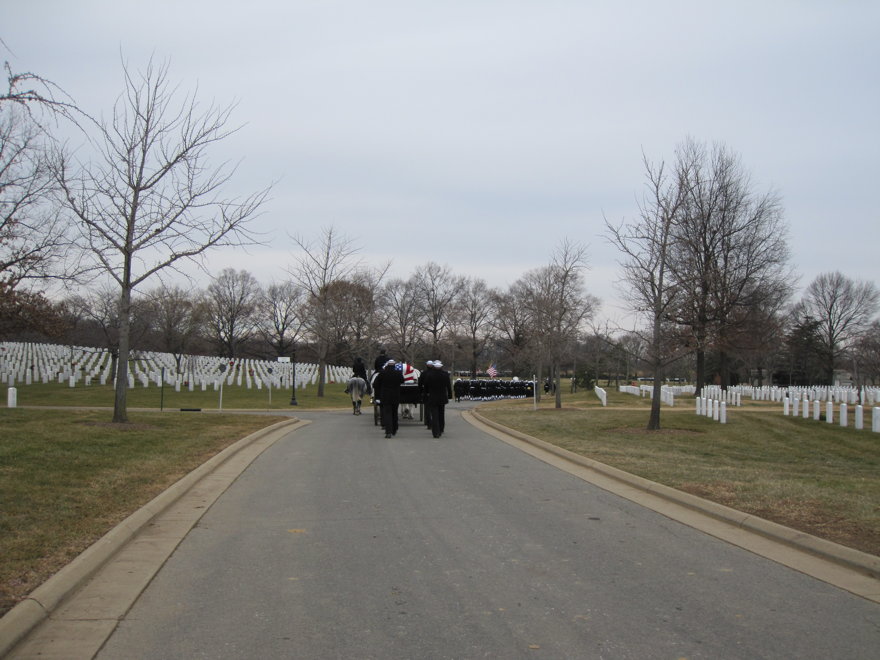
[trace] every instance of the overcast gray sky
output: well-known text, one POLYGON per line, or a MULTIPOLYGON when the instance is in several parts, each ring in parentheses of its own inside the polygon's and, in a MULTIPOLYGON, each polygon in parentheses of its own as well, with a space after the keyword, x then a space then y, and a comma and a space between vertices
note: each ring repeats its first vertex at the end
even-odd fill
POLYGON ((675 146, 688 136, 705 143, 721 142, 740 155, 757 191, 774 189, 782 196, 800 287, 829 269, 878 283, 880 270, 880 1, 593 1, 563 0, 507 1, 157 0, 1 0, 2 57, 17 71, 33 71, 59 84, 91 115, 107 114, 123 88, 121 59, 142 70, 150 57, 170 63, 170 79, 207 102, 238 102, 232 121, 244 127, 216 153, 217 159, 241 160, 233 191, 249 192, 277 181, 259 224, 270 235, 271 247, 216 253, 211 260, 212 272, 230 266, 249 270, 263 283, 284 278, 295 249, 288 233, 314 236, 329 225, 355 240, 367 262, 393 261, 392 273, 404 277, 428 259, 504 288, 527 270, 546 264, 563 237, 589 245, 588 289, 604 301, 603 318, 622 319, 615 290, 617 252, 604 240, 604 220, 634 219, 644 180, 641 158, 673 160, 675 146))

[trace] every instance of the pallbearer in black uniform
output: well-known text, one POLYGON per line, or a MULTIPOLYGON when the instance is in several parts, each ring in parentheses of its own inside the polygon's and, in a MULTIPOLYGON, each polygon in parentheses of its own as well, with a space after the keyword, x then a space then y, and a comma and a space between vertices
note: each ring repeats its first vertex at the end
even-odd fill
POLYGON ((395 368, 395 360, 388 360, 374 381, 373 386, 375 396, 379 399, 382 422, 386 439, 396 435, 398 428, 398 408, 400 401, 400 389, 404 382, 404 378, 401 371, 395 368))
POLYGON ((453 395, 449 373, 443 369, 442 362, 438 360, 433 362, 433 368, 427 369, 423 381, 425 396, 425 404, 428 410, 428 415, 431 421, 431 428, 433 437, 440 438, 445 429, 445 406, 453 395))

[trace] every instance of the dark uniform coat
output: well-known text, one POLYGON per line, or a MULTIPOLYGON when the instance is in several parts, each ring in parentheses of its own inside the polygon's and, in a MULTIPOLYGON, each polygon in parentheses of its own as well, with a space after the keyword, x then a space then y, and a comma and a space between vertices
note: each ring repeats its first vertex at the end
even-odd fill
POLYGON ((422 383, 425 404, 430 405, 445 405, 453 395, 449 373, 441 369, 431 368, 423 372, 422 383))

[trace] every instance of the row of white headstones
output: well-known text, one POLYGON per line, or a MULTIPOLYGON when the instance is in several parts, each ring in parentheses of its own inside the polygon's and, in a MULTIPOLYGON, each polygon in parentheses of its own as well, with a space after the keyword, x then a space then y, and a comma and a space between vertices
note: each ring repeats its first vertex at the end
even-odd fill
MULTIPOLYGON (((872 407, 871 426, 873 432, 880 432, 880 408, 874 404, 880 403, 880 388, 867 386, 859 388, 842 386, 822 387, 735 386, 723 389, 719 386, 705 386, 700 396, 695 398, 695 414, 708 417, 725 424, 728 405, 737 407, 742 405, 743 396, 758 400, 783 402, 783 415, 802 416, 805 420, 811 417, 817 421, 821 420, 822 406, 824 402, 826 423, 834 424, 836 405, 838 412, 837 418, 841 426, 847 427, 849 422, 849 407, 854 405, 854 429, 859 430, 864 428, 865 407, 872 407)), ((665 386, 661 386, 661 400, 670 406, 674 405, 675 395, 683 393, 694 394, 693 386, 665 386)), ((619 391, 645 397, 651 397, 652 385, 640 386, 620 386, 619 391)))
MULTIPOLYGON (((203 356, 184 356, 179 373, 174 355, 167 353, 138 351, 135 358, 129 361, 128 384, 133 389, 138 383, 143 387, 169 385, 180 391, 183 387, 192 391, 198 388, 204 391, 211 385, 216 391, 222 383, 260 389, 264 387, 291 387, 294 367, 290 362, 246 359, 232 360, 227 358, 203 356)), ((90 386, 96 382, 102 385, 113 382, 112 361, 108 351, 94 348, 44 344, 7 342, 0 344, 0 381, 10 387, 52 382, 67 383, 69 387, 90 386)), ((318 381, 318 365, 314 363, 296 363, 296 387, 301 388, 318 381)), ((332 383, 347 380, 351 374, 351 368, 332 365, 327 367, 327 380, 332 383)))
MULTIPOLYGON (((783 414, 787 416, 801 416, 805 419, 810 419, 812 410, 812 420, 821 421, 822 403, 819 399, 800 398, 796 397, 783 399, 783 414)), ((854 428, 861 431, 864 427, 864 413, 865 407, 859 403, 854 406, 854 428)), ((845 401, 838 404, 838 417, 840 426, 848 427, 849 406, 845 401)), ((834 425, 835 411, 835 402, 831 400, 824 400, 826 422, 834 425)), ((874 406, 871 412, 871 427, 873 432, 880 432, 880 407, 874 406)))
MULTIPOLYGON (((726 409, 728 402, 740 407, 742 395, 749 396, 754 400, 775 401, 782 402, 784 415, 802 416, 805 420, 809 418, 812 407, 812 418, 817 421, 821 420, 822 404, 824 403, 826 422, 830 424, 834 423, 836 405, 839 411, 838 419, 841 426, 847 427, 849 406, 854 405, 854 429, 859 430, 864 429, 864 409, 880 402, 880 388, 867 386, 859 388, 848 386, 785 387, 771 386, 756 387, 752 386, 736 386, 723 390, 717 386, 706 386, 702 397, 698 397, 695 406, 695 414, 708 416, 722 423, 726 423, 726 409)), ((874 406, 872 410, 872 430, 880 433, 880 407, 874 406)))
MULTIPOLYGON (((689 385, 682 386, 662 385, 660 392, 661 402, 674 407, 676 397, 685 394, 694 394, 696 390, 695 386, 689 385)), ((636 386, 628 385, 618 386, 620 392, 626 393, 645 398, 650 398, 653 394, 653 385, 642 385, 636 386)))

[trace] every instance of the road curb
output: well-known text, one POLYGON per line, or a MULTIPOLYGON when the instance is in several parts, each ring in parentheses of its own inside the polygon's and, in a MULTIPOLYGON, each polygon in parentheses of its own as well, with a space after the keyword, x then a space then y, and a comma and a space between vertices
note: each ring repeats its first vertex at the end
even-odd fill
POLYGON ((585 457, 493 421, 472 410, 463 412, 465 416, 471 415, 481 423, 571 462, 632 487, 654 495, 772 540, 864 573, 875 579, 880 577, 880 557, 859 551, 729 507, 709 501, 688 493, 654 482, 585 457))
POLYGON ((0 619, 0 659, 8 653, 36 627, 50 617, 66 599, 83 585, 123 547, 158 516, 202 480, 244 449, 272 434, 286 431, 288 427, 296 427, 304 422, 295 418, 277 423, 255 432, 235 442, 183 477, 139 509, 127 517, 26 597, 0 619))

